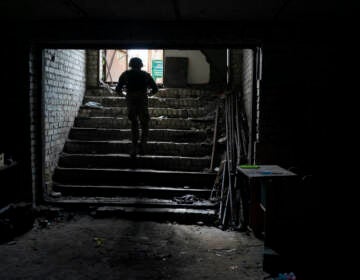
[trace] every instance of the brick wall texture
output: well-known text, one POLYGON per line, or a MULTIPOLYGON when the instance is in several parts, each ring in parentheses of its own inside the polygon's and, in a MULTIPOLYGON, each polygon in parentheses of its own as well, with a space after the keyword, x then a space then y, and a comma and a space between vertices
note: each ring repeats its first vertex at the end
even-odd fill
POLYGON ((243 49, 242 52, 242 83, 241 83, 243 94, 244 101, 244 105, 246 112, 249 127, 251 126, 252 106, 253 90, 254 80, 253 82, 254 70, 254 51, 250 49, 243 49))
POLYGON ((254 51, 251 49, 232 49, 231 52, 231 80, 232 88, 237 91, 241 93, 243 100, 249 127, 250 127, 251 123, 252 97, 253 93, 253 77, 254 71, 253 67, 254 61, 254 51))
MULTIPOLYGON (((240 96, 245 113, 249 130, 249 139, 252 132, 252 119, 253 115, 252 108, 252 103, 254 87, 254 52, 252 49, 232 49, 230 55, 230 81, 232 89, 240 96)), ((250 153, 249 156, 248 161, 250 161, 252 155, 250 153)), ((253 152, 249 150, 249 153, 253 152)), ((249 149, 252 147, 248 147, 249 149)))
POLYGON ((36 151, 40 143, 36 142, 36 136, 40 131, 40 126, 36 125, 37 119, 37 114, 40 114, 40 105, 37 101, 38 88, 38 84, 39 79, 36 65, 39 63, 39 59, 36 55, 35 49, 31 49, 29 53, 29 95, 30 117, 30 137, 31 145, 30 143, 31 153, 31 172, 32 184, 33 204, 36 200, 35 195, 37 195, 36 188, 38 184, 36 174, 40 171, 40 167, 39 163, 41 159, 37 158, 38 155, 36 151))
POLYGON ((64 50, 46 49, 43 53, 44 57, 43 80, 44 124, 45 158, 45 180, 50 180, 53 171, 57 164, 57 160, 66 140, 84 96, 86 88, 86 52, 83 50, 64 50))
POLYGON ((87 87, 91 88, 92 87, 97 87, 99 83, 100 76, 99 65, 99 50, 87 50, 87 67, 86 71, 87 79, 86 83, 87 87))

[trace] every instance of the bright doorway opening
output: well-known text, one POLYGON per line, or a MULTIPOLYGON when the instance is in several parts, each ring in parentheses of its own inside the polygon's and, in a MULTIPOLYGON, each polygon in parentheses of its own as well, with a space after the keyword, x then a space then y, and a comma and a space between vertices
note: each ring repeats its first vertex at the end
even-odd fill
POLYGON ((106 49, 102 51, 102 80, 107 83, 112 84, 117 83, 119 76, 130 67, 128 65, 130 59, 134 57, 139 57, 142 61, 144 66, 143 66, 142 70, 148 72, 153 78, 157 84, 163 84, 163 69, 164 53, 162 49, 155 49, 151 50, 147 49, 106 49))

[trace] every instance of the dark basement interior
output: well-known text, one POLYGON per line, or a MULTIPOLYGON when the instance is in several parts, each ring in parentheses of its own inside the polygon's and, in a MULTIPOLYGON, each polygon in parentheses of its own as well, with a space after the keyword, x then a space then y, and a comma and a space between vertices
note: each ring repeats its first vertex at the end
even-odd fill
POLYGON ((344 181, 337 182, 338 165, 344 153, 346 133, 341 119, 348 110, 342 105, 349 77, 345 70, 351 62, 344 46, 351 38, 353 10, 334 1, 273 0, 269 1, 103 1, 63 0, 47 1, 6 1, 1 2, 2 59, 0 125, 0 279, 190 279, 321 279, 325 272, 334 273, 341 265, 336 264, 340 224, 345 223, 342 188, 348 186, 344 181), (148 96, 149 134, 144 154, 131 158, 131 125, 128 119, 127 95, 115 91, 120 74, 129 69, 129 59, 140 56, 143 63, 142 71, 149 72, 160 90, 148 96))

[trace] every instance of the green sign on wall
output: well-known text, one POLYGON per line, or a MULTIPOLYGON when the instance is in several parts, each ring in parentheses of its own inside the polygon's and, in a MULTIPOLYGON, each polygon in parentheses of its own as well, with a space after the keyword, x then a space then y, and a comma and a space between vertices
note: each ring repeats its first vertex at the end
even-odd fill
POLYGON ((153 78, 162 78, 163 76, 163 60, 152 60, 152 74, 153 78))

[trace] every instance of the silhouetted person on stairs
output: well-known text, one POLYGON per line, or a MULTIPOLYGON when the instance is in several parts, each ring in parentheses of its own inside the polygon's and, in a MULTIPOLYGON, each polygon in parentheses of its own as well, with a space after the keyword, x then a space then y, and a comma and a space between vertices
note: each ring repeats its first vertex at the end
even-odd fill
POLYGON ((155 82, 149 73, 141 70, 143 64, 140 58, 135 57, 130 59, 129 66, 131 69, 124 72, 120 75, 116 91, 118 93, 126 92, 126 97, 128 113, 128 117, 131 122, 132 140, 132 148, 130 154, 132 158, 135 158, 137 153, 144 154, 148 135, 150 117, 148 110, 148 94, 154 94, 158 92, 158 88, 155 82), (138 147, 139 135, 139 129, 138 119, 140 120, 141 130, 142 130, 140 144, 138 147))

